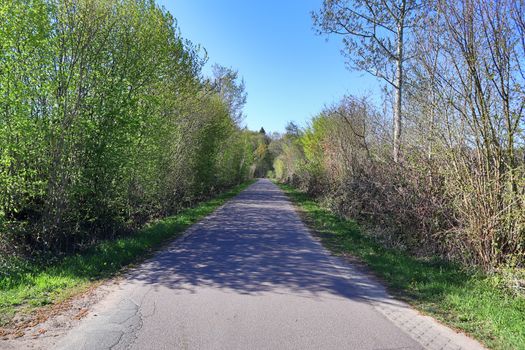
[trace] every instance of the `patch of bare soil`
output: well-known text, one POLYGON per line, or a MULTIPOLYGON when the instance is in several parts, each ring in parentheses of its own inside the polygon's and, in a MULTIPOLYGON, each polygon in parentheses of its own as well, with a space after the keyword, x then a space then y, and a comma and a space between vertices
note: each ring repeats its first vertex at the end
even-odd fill
POLYGON ((5 350, 22 350, 49 349, 63 336, 72 328, 79 323, 81 319, 88 315, 92 307, 112 291, 117 288, 121 278, 115 278, 99 283, 93 284, 85 291, 61 302, 48 306, 33 310, 30 314, 22 313, 16 316, 12 322, 4 328, 0 328, 0 349, 5 350))

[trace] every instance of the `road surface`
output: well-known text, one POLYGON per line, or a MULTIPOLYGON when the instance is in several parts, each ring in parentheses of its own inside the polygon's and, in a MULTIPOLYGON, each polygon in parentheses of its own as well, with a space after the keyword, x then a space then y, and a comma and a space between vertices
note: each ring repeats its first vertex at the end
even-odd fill
POLYGON ((56 344, 55 349, 317 349, 476 349, 479 344, 440 325, 428 317, 422 316, 404 304, 389 297, 382 286, 355 268, 330 255, 310 234, 281 190, 267 179, 258 181, 206 219, 190 228, 185 236, 127 275, 124 281, 92 310, 89 315, 56 344))

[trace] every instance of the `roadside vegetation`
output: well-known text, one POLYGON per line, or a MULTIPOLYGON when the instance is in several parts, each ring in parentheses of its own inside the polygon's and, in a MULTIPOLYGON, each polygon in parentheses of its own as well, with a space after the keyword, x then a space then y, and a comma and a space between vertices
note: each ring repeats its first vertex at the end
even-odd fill
POLYGON ((0 2, 0 319, 6 323, 17 309, 51 303, 62 299, 90 281, 112 275, 220 204, 205 201, 254 177, 270 176, 309 195, 286 189, 305 210, 314 227, 334 250, 358 256, 391 286, 423 310, 469 332, 494 348, 524 348, 525 242, 525 3, 520 0, 387 0, 325 0, 312 17, 318 34, 342 38, 342 52, 349 68, 374 75, 384 83, 381 96, 347 96, 325 107, 302 128, 291 121, 283 134, 267 134, 265 130, 251 131, 242 126, 247 95, 244 81, 236 70, 216 64, 208 76, 202 72, 207 60, 205 50, 182 36, 175 18, 152 0, 17 0, 0 2))
POLYGON ((202 49, 181 36, 174 17, 151 1, 133 0, 74 0, 18 0, 1 2, 0 10, 0 256, 34 256, 41 253, 56 255, 73 253, 97 242, 131 232, 152 219, 173 214, 227 188, 243 182, 254 173, 258 133, 244 130, 240 127, 246 96, 244 82, 233 69, 215 65, 211 78, 200 73, 206 58, 202 49))
POLYGON ((436 258, 417 258, 400 249, 388 248, 375 239, 365 234, 366 229, 362 229, 354 220, 342 218, 322 206, 305 193, 287 185, 279 185, 298 207, 304 219, 327 248, 337 255, 356 258, 367 265, 373 273, 386 283, 392 293, 413 305, 424 313, 435 317, 446 324, 469 334, 492 349, 521 349, 525 347, 525 297, 509 287, 504 275, 487 274, 478 269, 466 269, 458 265, 436 258))
POLYGON ((347 64, 354 69, 379 75, 386 82, 381 110, 375 102, 381 96, 365 97, 345 96, 340 101, 325 107, 303 129, 290 122, 285 133, 271 144, 276 179, 304 190, 338 215, 375 225, 377 234, 386 246, 399 247, 416 256, 436 256, 470 267, 477 267, 489 272, 510 268, 521 269, 525 267, 525 89, 525 21, 525 6, 522 1, 427 1, 405 0, 381 2, 362 0, 348 1, 324 1, 322 8, 314 14, 314 22, 320 33, 342 36, 347 64))
POLYGON ((269 140, 264 131, 250 131, 242 126, 244 105, 247 97, 244 81, 235 70, 215 64, 208 77, 201 71, 207 60, 205 50, 182 36, 174 17, 151 0, 17 0, 0 2, 0 323, 5 323, 16 309, 56 302, 92 280, 111 275, 169 237, 174 237, 191 223, 220 204, 229 194, 213 201, 203 202, 258 175, 264 174, 271 165, 267 158, 269 140))
POLYGON ((20 314, 28 314, 37 307, 59 302, 90 287, 93 283, 116 275, 122 272, 124 267, 134 263, 138 263, 164 244, 178 237, 190 226, 213 211, 247 187, 252 180, 203 202, 194 207, 185 209, 176 215, 155 221, 131 235, 101 242, 80 253, 67 256, 51 264, 40 261, 19 261, 11 265, 11 270, 0 275, 0 326, 7 325, 17 310, 20 314))

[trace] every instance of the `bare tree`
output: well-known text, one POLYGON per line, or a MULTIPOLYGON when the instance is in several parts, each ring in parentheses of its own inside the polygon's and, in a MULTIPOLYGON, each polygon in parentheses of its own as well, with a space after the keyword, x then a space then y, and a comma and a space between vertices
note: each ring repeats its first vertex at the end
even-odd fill
POLYGON ((395 94, 393 122, 394 126, 393 145, 393 153, 394 161, 399 161, 402 125, 402 104, 404 80, 404 74, 403 70, 405 61, 410 58, 410 54, 407 50, 407 43, 410 36, 410 32, 416 25, 420 16, 420 1, 416 0, 325 0, 320 11, 312 14, 314 23, 318 28, 319 33, 344 35, 343 42, 345 46, 343 53, 347 58, 350 68, 363 70, 387 82, 394 90, 395 94))
POLYGON ((240 124, 244 118, 243 108, 246 103, 247 94, 243 77, 239 79, 239 75, 237 71, 230 68, 224 67, 217 64, 212 65, 213 75, 213 80, 211 84, 214 91, 218 93, 221 99, 227 104, 229 111, 236 122, 240 124))

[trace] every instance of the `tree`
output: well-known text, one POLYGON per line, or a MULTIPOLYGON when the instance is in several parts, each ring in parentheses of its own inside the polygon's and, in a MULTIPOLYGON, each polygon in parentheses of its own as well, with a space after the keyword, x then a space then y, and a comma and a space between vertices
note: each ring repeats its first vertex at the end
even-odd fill
POLYGON ((301 131, 299 127, 295 122, 291 121, 289 121, 286 126, 285 128, 286 134, 291 136, 298 137, 300 136, 301 131))
POLYGON ((244 105, 246 104, 247 96, 244 79, 239 80, 239 76, 238 72, 230 68, 224 67, 217 64, 212 65, 213 75, 213 81, 212 85, 215 90, 228 107, 230 114, 237 124, 240 124, 244 117, 243 110, 244 105))
POLYGON ((395 97, 393 119, 394 128, 393 137, 393 157, 395 162, 399 161, 401 141, 402 121, 402 105, 404 81, 404 67, 406 60, 410 58, 410 52, 407 52, 407 44, 410 37, 410 32, 416 25, 419 19, 420 2, 416 0, 325 0, 320 12, 311 14, 320 34, 338 34, 344 36, 343 41, 345 48, 343 52, 349 61, 350 68, 363 70, 387 82, 394 90, 395 97))
POLYGON ((234 70, 217 66, 214 77, 207 79, 200 75, 205 60, 199 49, 179 34, 174 17, 150 0, 17 0, 0 2, 0 262, 4 253, 67 252, 133 230, 152 218, 171 214, 247 177, 254 160, 254 150, 249 147, 245 133, 239 127, 246 96, 244 85, 234 70))
POLYGON ((441 33, 429 50, 438 54, 436 71, 432 76, 442 127, 442 140, 451 157, 441 167, 448 170, 445 190, 454 195, 454 208, 462 214, 462 242, 477 254, 480 263, 486 266, 493 266, 519 251, 523 241, 524 203, 523 179, 525 167, 516 152, 523 139, 523 127, 525 123, 525 76, 523 68, 524 59, 522 50, 523 34, 520 30, 520 1, 460 0, 453 3, 443 0, 437 2, 432 26, 426 26, 427 31, 441 33))

